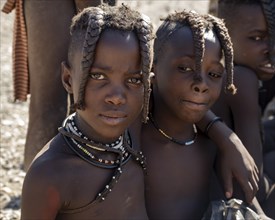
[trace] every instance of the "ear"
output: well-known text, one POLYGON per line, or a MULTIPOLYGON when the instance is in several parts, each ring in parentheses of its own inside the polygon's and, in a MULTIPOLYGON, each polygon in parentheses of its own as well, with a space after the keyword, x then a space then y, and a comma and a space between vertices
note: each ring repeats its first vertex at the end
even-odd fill
POLYGON ((61 75, 62 83, 64 87, 69 94, 72 94, 73 92, 72 83, 72 79, 71 70, 68 64, 64 61, 61 64, 61 75))

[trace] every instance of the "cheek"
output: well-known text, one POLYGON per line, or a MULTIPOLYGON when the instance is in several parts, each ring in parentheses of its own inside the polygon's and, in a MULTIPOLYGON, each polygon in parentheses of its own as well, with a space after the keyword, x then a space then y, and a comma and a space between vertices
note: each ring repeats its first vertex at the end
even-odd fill
POLYGON ((145 89, 141 88, 135 91, 130 92, 128 98, 128 104, 129 106, 132 111, 132 112, 139 113, 140 113, 141 110, 143 106, 144 98, 144 90, 145 89))
POLYGON ((222 82, 218 83, 213 85, 212 84, 210 88, 211 88, 210 92, 211 96, 211 106, 216 102, 219 97, 221 93, 222 87, 222 82))

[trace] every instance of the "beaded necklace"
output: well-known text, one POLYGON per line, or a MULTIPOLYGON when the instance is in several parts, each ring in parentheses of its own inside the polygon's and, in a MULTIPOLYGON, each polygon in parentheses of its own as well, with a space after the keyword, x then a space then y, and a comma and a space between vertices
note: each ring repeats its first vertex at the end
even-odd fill
POLYGON ((119 178, 122 173, 122 166, 127 163, 132 155, 146 173, 146 168, 145 157, 141 151, 138 152, 133 149, 130 137, 127 131, 122 135, 114 142, 109 144, 96 143, 87 137, 80 131, 76 125, 75 120, 75 112, 73 114, 67 117, 64 122, 62 127, 58 129, 63 136, 68 146, 81 158, 89 163, 98 167, 105 168, 116 168, 114 173, 109 182, 97 196, 95 201, 104 201, 108 193, 110 193, 115 184, 117 183, 119 178), (107 160, 99 158, 88 150, 90 148, 96 151, 104 152, 108 153, 109 152, 117 154, 116 160, 107 160))
POLYGON ((160 128, 159 128, 157 124, 154 120, 151 112, 149 115, 150 116, 150 120, 155 128, 158 130, 160 134, 161 134, 165 137, 171 141, 175 143, 183 146, 187 146, 192 145, 195 141, 197 137, 197 129, 195 124, 193 124, 193 128, 194 134, 193 139, 186 141, 184 141, 178 140, 170 136, 166 133, 160 128))

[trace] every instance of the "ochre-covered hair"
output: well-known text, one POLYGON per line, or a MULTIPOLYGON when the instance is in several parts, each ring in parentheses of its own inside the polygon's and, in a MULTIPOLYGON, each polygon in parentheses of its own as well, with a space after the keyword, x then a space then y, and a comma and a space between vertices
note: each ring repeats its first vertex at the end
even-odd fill
POLYGON ((238 16, 232 16, 233 14, 236 15, 236 9, 241 6, 246 5, 259 5, 263 10, 264 15, 266 19, 268 27, 269 41, 269 51, 270 59, 272 64, 275 65, 275 1, 273 0, 219 0, 218 3, 218 17, 225 19, 226 23, 226 24, 229 29, 234 28, 234 24, 237 22, 238 16))
POLYGON ((74 47, 81 46, 82 50, 82 80, 80 84, 78 99, 74 105, 75 108, 84 110, 85 108, 84 98, 87 81, 89 77, 89 73, 94 61, 97 43, 103 30, 110 29, 122 31, 132 31, 136 34, 139 41, 141 60, 141 65, 143 78, 144 90, 143 122, 146 122, 148 113, 149 99, 151 90, 150 87, 150 74, 152 63, 153 52, 152 48, 153 28, 150 19, 146 16, 124 5, 118 6, 110 6, 103 4, 98 7, 90 7, 85 9, 73 18, 71 30, 72 39, 68 57, 69 61, 73 55, 74 47), (78 45, 80 41, 82 45, 78 45))
POLYGON ((195 56, 195 69, 196 73, 201 73, 201 66, 204 54, 205 48, 204 34, 206 30, 212 29, 220 41, 221 47, 225 57, 225 67, 227 74, 227 81, 226 90, 230 91, 232 94, 236 94, 236 89, 233 83, 233 49, 231 41, 227 29, 224 24, 222 20, 216 17, 209 15, 201 15, 193 11, 184 11, 180 12, 176 12, 168 15, 164 20, 160 27, 158 28, 154 45, 154 63, 157 63, 159 59, 163 53, 163 46, 173 33, 179 29, 183 27, 189 27, 191 30, 193 35, 195 56))

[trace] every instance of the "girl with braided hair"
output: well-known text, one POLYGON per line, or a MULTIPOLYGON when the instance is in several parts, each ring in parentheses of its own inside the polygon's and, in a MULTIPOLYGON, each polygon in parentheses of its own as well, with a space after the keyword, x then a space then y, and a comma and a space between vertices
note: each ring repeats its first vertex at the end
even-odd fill
POLYGON ((195 123, 199 122, 218 98, 222 87, 225 69, 227 73, 225 89, 230 93, 235 93, 236 89, 233 83, 233 48, 227 30, 221 20, 209 15, 203 16, 191 11, 183 11, 168 15, 156 32, 156 38, 154 44, 154 52, 153 71, 155 75, 152 81, 152 106, 149 123, 143 125, 141 146, 147 161, 147 174, 145 178, 147 212, 150 219, 201 219, 210 201, 209 194, 210 184, 216 152, 214 144, 205 136, 197 130, 195 123), (224 54, 225 65, 221 62, 224 54))
POLYGON ((67 92, 73 95, 74 105, 76 112, 68 117, 59 131, 60 133, 50 141, 32 163, 26 175, 23 186, 22 199, 22 219, 148 219, 146 212, 144 198, 144 177, 143 173, 146 169, 144 158, 137 145, 137 135, 129 127, 141 112, 143 107, 145 119, 147 114, 150 89, 150 76, 152 49, 152 27, 149 18, 125 6, 102 6, 87 8, 73 18, 71 29, 71 41, 68 56, 68 62, 62 64, 62 81, 67 92))
POLYGON ((275 220, 275 211, 274 207, 275 201, 275 180, 270 178, 274 174, 274 164, 275 160, 274 147, 267 152, 263 147, 261 113, 259 102, 259 93, 262 81, 274 80, 275 74, 274 51, 274 44, 275 34, 274 36, 275 8, 274 1, 262 0, 220 0, 218 7, 218 16, 224 19, 226 25, 233 43, 234 53, 234 64, 235 82, 238 88, 238 92, 234 97, 229 94, 222 93, 219 100, 214 106, 213 110, 218 116, 222 117, 225 122, 240 138, 255 161, 259 169, 260 173, 259 190, 257 194, 257 198, 265 213, 275 220), (269 163, 265 163, 265 168, 263 165, 265 156, 269 156, 269 163), (268 173, 267 170, 272 170, 273 174, 268 173))

